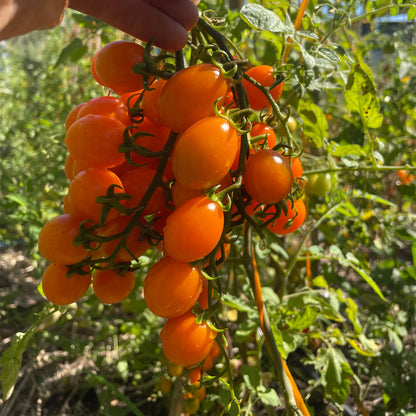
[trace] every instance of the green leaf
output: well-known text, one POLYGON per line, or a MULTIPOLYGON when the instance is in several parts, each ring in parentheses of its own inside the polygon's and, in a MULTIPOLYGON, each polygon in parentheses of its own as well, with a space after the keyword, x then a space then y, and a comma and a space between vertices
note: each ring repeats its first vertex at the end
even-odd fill
POLYGON ((258 368, 256 367, 251 366, 247 365, 243 365, 242 369, 242 373, 246 386, 251 390, 255 391, 260 385, 260 373, 258 368))
POLYGON ((371 276, 367 274, 364 270, 355 265, 351 263, 350 264, 350 265, 359 276, 363 278, 363 279, 373 290, 383 301, 387 301, 377 284, 372 278, 371 276))
POLYGON ((365 156, 368 154, 362 146, 355 144, 350 144, 344 145, 337 143, 333 141, 330 141, 330 146, 328 146, 328 150, 329 152, 332 156, 341 157, 349 156, 354 155, 361 156, 365 156))
POLYGON ((312 55, 308 53, 304 47, 300 44, 298 44, 298 46, 301 52, 305 64, 307 68, 311 68, 315 67, 315 59, 312 55))
POLYGON ((323 112, 319 107, 309 100, 299 100, 298 111, 302 119, 303 123, 303 132, 306 137, 313 141, 317 148, 321 148, 323 145, 323 140, 327 138, 327 134, 328 126, 327 121, 323 112))
POLYGON ((75 62, 81 58, 87 53, 88 49, 82 42, 79 38, 75 38, 66 46, 62 50, 54 66, 54 68, 69 61, 75 62))
POLYGON ((325 397, 339 404, 344 404, 349 394, 350 390, 351 379, 353 373, 349 364, 342 351, 336 348, 330 347, 326 350, 321 349, 317 359, 318 364, 322 365, 320 370, 322 383, 325 389, 325 397))
POLYGON ((25 207, 28 206, 28 201, 26 197, 22 195, 18 194, 9 194, 4 197, 11 201, 15 202, 21 206, 25 207))
POLYGON ((251 27, 255 29, 266 30, 271 32, 282 33, 293 33, 293 29, 287 25, 273 12, 269 10, 258 4, 255 4, 247 4, 242 7, 240 11, 240 15, 243 21, 244 21, 251 27))
POLYGON ((416 243, 415 241, 412 245, 411 249, 413 262, 414 267, 416 267, 416 243))
POLYGON ((262 403, 276 408, 276 407, 280 406, 281 403, 279 397, 274 389, 266 389, 266 387, 262 386, 260 386, 257 390, 257 394, 262 403))
POLYGON ((228 293, 224 293, 222 298, 222 302, 228 306, 239 311, 240 312, 252 313, 256 313, 256 310, 253 305, 250 305, 245 302, 241 299, 234 296, 228 293))
POLYGON ((365 125, 369 128, 377 128, 381 126, 384 117, 379 113, 380 109, 379 101, 376 95, 376 89, 372 78, 371 71, 364 63, 357 63, 353 68, 349 74, 345 94, 346 103, 349 111, 359 113, 363 123, 365 125))
POLYGON ((410 21, 416 18, 416 5, 412 5, 409 9, 407 13, 407 19, 410 21))

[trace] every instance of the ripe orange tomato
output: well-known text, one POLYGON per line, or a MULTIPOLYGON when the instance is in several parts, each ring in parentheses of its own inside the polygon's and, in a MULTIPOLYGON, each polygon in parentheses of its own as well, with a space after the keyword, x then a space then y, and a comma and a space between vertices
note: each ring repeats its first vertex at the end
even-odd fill
POLYGON ((66 177, 70 180, 72 180, 74 176, 73 171, 74 158, 73 158, 71 154, 68 153, 67 158, 66 156, 65 162, 64 169, 66 177))
POLYGON ((91 283, 91 274, 89 273, 85 275, 73 274, 69 278, 67 275, 68 267, 61 264, 50 264, 46 269, 43 275, 41 283, 42 289, 45 296, 49 301, 57 305, 67 305, 80 299, 87 291, 91 283))
POLYGON ((73 108, 71 110, 68 114, 65 121, 65 130, 69 130, 67 129, 77 120, 77 116, 80 110, 84 105, 85 104, 84 102, 77 105, 73 108))
POLYGON ((159 105, 159 111, 163 124, 168 127, 177 132, 181 132, 199 120, 206 117, 214 115, 214 105, 217 99, 222 98, 224 99, 227 93, 229 85, 229 81, 222 76, 220 71, 214 64, 199 64, 190 66, 178 72, 169 79, 165 85, 161 93, 158 101, 159 105))
MULTIPOLYGON (((114 193, 122 193, 124 190, 122 183, 118 176, 109 170, 94 168, 89 168, 79 173, 74 177, 69 186, 68 191, 69 204, 73 212, 80 217, 84 219, 90 219, 96 223, 100 223, 102 205, 96 202, 96 197, 107 195, 107 189, 112 185, 116 185, 114 188, 114 193)), ((109 214, 107 220, 110 221, 120 215, 119 211, 111 209, 109 214)))
POLYGON ((144 58, 144 48, 140 45, 136 43, 125 41, 115 41, 107 44, 97 51, 93 61, 92 71, 93 75, 98 82, 107 87, 112 89, 116 94, 121 95, 128 92, 136 91, 143 88, 142 76, 133 72, 132 68, 137 63, 143 62, 144 58))
MULTIPOLYGON (((243 79, 242 84, 247 93, 248 100, 251 108, 258 110, 271 107, 270 103, 260 89, 259 89, 247 80, 243 79)), ((273 67, 268 65, 261 65, 250 68, 245 73, 265 87, 269 87, 275 82, 275 77, 273 74, 273 67)), ((273 88, 270 92, 274 100, 277 101, 281 96, 283 89, 283 82, 273 88)))
POLYGON ((152 89, 145 91, 142 101, 141 105, 143 112, 144 116, 157 125, 161 125, 163 124, 159 109, 158 101, 161 93, 167 81, 163 79, 159 79, 154 82, 151 86, 152 89))
POLYGON ((189 188, 201 190, 210 188, 216 184, 224 178, 230 169, 235 159, 238 148, 238 139, 236 130, 232 127, 228 120, 221 117, 214 116, 204 118, 195 123, 185 130, 178 138, 175 144, 172 154, 172 164, 173 172, 177 181, 183 185, 189 188))
POLYGON ((181 315, 191 309, 197 300, 202 288, 203 275, 197 267, 193 267, 188 263, 175 260, 169 257, 164 257, 153 266, 147 275, 144 282, 144 298, 149 309, 156 315, 161 317, 170 318, 181 315))
POLYGON ((166 225, 164 228, 164 247, 167 254, 176 260, 188 262, 195 261, 204 257, 210 253, 218 243, 222 235, 224 224, 224 217, 223 212, 218 204, 211 201, 207 196, 198 196, 187 201, 174 211, 167 219, 166 225))
POLYGON ((122 123, 126 126, 131 124, 131 118, 127 106, 119 99, 115 97, 109 96, 99 96, 88 101, 79 109, 77 116, 77 120, 89 114, 97 114, 108 117, 116 119, 122 123))
POLYGON ((292 169, 293 175, 295 178, 299 178, 302 177, 303 173, 303 167, 301 162, 299 158, 295 157, 293 157, 292 160, 292 169))
POLYGON ((262 135, 266 135, 266 138, 263 140, 252 144, 253 151, 254 153, 254 149, 266 148, 271 149, 277 144, 277 138, 275 133, 273 129, 269 126, 265 124, 260 122, 255 122, 257 123, 253 123, 252 128, 249 135, 253 138, 262 135))
POLYGON ((91 166, 103 168, 112 167, 121 164, 125 159, 124 154, 119 152, 118 148, 123 142, 123 133, 126 126, 116 119, 97 114, 89 114, 75 121, 66 132, 65 143, 70 153, 74 159, 87 163, 91 166))
MULTIPOLYGON (((114 259, 115 262, 129 262, 136 258, 138 258, 144 254, 150 247, 150 245, 144 234, 143 230, 139 226, 135 226, 128 235, 125 241, 125 246, 120 249, 114 259)), ((109 222, 103 227, 97 231, 97 235, 104 237, 108 237, 116 235, 122 232, 128 225, 131 220, 131 216, 121 216, 109 222)), ((107 257, 112 254, 119 243, 122 237, 103 243, 97 251, 99 256, 103 257, 107 257)))
POLYGON ((39 234, 38 241, 38 248, 43 257, 53 263, 58 263, 68 265, 76 263, 81 261, 88 257, 89 253, 82 245, 74 246, 73 241, 79 232, 79 227, 82 221, 80 217, 68 214, 63 214, 53 218, 44 224, 39 234))
MULTIPOLYGON (((150 185, 156 173, 156 170, 143 166, 144 167, 139 167, 129 170, 122 175, 120 179, 121 179, 125 192, 131 195, 131 199, 127 199, 123 204, 128 208, 134 208, 139 204, 150 185)), ((144 215, 161 213, 167 205, 164 189, 160 187, 157 187, 143 212, 144 215)))
POLYGON ((298 199, 293 202, 293 207, 292 205, 292 201, 288 200, 287 199, 286 204, 288 211, 287 215, 282 211, 281 215, 272 223, 267 226, 269 230, 276 234, 285 235, 293 232, 297 230, 304 223, 306 215, 306 208, 304 203, 302 199, 298 199))
POLYGON ((168 360, 172 363, 186 367, 191 367, 200 363, 208 354, 213 344, 216 334, 217 333, 205 323, 199 324, 196 321, 196 316, 191 311, 174 318, 169 318, 166 322, 160 334, 162 347, 164 353, 168 360))
MULTIPOLYGON (((157 152, 162 151, 169 137, 170 131, 168 128, 161 125, 157 125, 152 122, 148 118, 144 117, 142 121, 134 126, 130 131, 130 133, 139 135, 135 140, 135 144, 143 147, 153 152, 157 152), (138 134, 143 132, 143 136, 138 134)), ((160 157, 147 157, 131 151, 130 156, 133 162, 138 165, 145 164, 149 167, 156 169, 159 163, 160 157)))
POLYGON ((96 296, 105 304, 111 304, 120 302, 126 298, 133 290, 135 282, 135 276, 134 272, 127 272, 123 275, 114 270, 97 270, 93 277, 93 289, 96 296))
POLYGON ((291 168, 285 157, 276 151, 268 149, 262 149, 249 156, 245 167, 245 171, 243 177, 243 181, 248 194, 256 201, 260 203, 270 204, 274 204, 285 199, 289 193, 293 185, 294 180, 291 168))

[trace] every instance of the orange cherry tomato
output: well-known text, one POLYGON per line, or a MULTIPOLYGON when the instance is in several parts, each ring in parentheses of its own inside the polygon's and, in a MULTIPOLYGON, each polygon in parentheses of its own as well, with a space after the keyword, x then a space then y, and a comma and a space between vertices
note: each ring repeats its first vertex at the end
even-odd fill
POLYGON ((73 241, 79 232, 79 227, 82 221, 82 218, 69 214, 63 214, 55 217, 45 223, 40 231, 38 239, 38 248, 43 257, 53 263, 57 263, 69 265, 79 262, 88 257, 89 253, 82 245, 75 246, 73 241))
POLYGON ((275 204, 285 199, 291 190, 294 180, 291 168, 285 157, 276 151, 268 149, 262 149, 249 156, 245 167, 245 171, 243 177, 243 181, 248 194, 255 200, 261 203, 270 204, 275 204))
POLYGON ((121 164, 125 159, 124 154, 119 152, 118 148, 123 142, 123 133, 126 126, 116 119, 97 114, 89 114, 75 121, 66 132, 65 143, 70 153, 74 159, 87 163, 91 166, 103 168, 112 167, 121 164))
POLYGON ((98 50, 93 60, 92 71, 93 75, 98 82, 107 87, 112 89, 116 94, 121 95, 125 93, 140 90, 143 86, 142 76, 133 72, 132 68, 137 63, 143 62, 144 58, 144 48, 140 45, 136 43, 125 41, 115 41, 107 44, 98 50))
POLYGON ((148 307, 155 315, 167 318, 171 318, 181 315, 191 309, 197 300, 202 288, 203 275, 197 267, 193 267, 188 263, 175 260, 169 257, 164 257, 153 266, 147 275, 144 282, 144 298, 148 307))
POLYGON ((109 96, 100 96, 87 101, 78 112, 77 119, 79 119, 89 114, 97 114, 108 117, 116 119, 122 123, 126 126, 131 125, 131 118, 127 106, 119 99, 115 97, 109 96))
POLYGON ((105 304, 111 304, 121 302, 132 292, 135 282, 135 274, 132 272, 127 272, 123 275, 114 270, 98 270, 94 273, 93 280, 93 289, 96 296, 105 304))
MULTIPOLYGON (((80 217, 84 219, 90 219, 96 223, 100 223, 102 205, 97 202, 96 197, 107 195, 107 189, 112 185, 116 185, 114 188, 114 193, 122 193, 124 190, 122 183, 118 176, 109 170, 94 168, 90 168, 77 174, 70 183, 68 190, 69 203, 73 212, 80 217)), ((106 220, 110 221, 120 215, 119 211, 112 208, 106 220)))
POLYGON ((87 291, 91 283, 91 274, 89 273, 85 275, 73 274, 69 278, 67 275, 68 267, 61 264, 50 264, 46 269, 43 275, 41 283, 42 289, 45 296, 49 301, 57 305, 67 305, 80 299, 87 291))
POLYGON ((159 105, 159 111, 163 124, 168 127, 177 132, 181 132, 199 120, 206 117, 214 115, 214 105, 218 98, 220 100, 219 106, 224 99, 227 93, 229 85, 229 81, 222 76, 220 71, 214 64, 199 64, 190 66, 178 72, 167 81, 161 93, 158 101, 159 105))
MULTIPOLYGON (((262 91, 247 80, 243 78, 242 84, 247 93, 249 103, 251 108, 258 110, 265 108, 269 108, 271 105, 262 91)), ((264 86, 269 88, 274 83, 275 77, 273 74, 273 67, 268 65, 261 65, 250 68, 246 72, 246 74, 264 86)), ((274 100, 277 101, 281 96, 283 89, 283 82, 273 88, 270 92, 274 100)))
POLYGON ((166 322, 160 334, 163 351, 168 360, 172 363, 186 367, 191 367, 200 363, 208 354, 213 344, 216 332, 205 323, 199 324, 196 321, 196 316, 191 311, 174 318, 169 318, 166 322))
MULTIPOLYGON (((127 171, 120 178, 126 193, 130 195, 132 199, 127 199, 123 204, 128 208, 134 208, 139 204, 153 180, 157 170, 144 166, 143 167, 139 167, 127 171)), ((154 192, 143 212, 144 215, 155 214, 163 212, 167 204, 164 189, 158 186, 154 192)))
MULTIPOLYGON (((114 259, 115 262, 129 262, 142 256, 150 247, 150 245, 143 231, 139 226, 135 226, 126 237, 125 246, 119 250, 114 259)), ((127 227, 131 220, 131 216, 121 216, 108 223, 96 232, 100 237, 109 237, 114 236, 122 232, 127 227)), ((97 253, 103 257, 107 257, 112 254, 121 240, 121 237, 102 244, 97 253)))
POLYGON ((192 125, 179 136, 175 144, 172 155, 172 162, 173 172, 177 181, 188 188, 199 189, 206 189, 212 187, 223 179, 229 171, 235 159, 238 147, 238 139, 236 131, 227 120, 221 117, 214 116, 204 118, 192 125))
POLYGON ((141 105, 143 112, 144 116, 157 125, 162 125, 163 123, 162 118, 160 114, 158 101, 161 93, 167 81, 163 79, 159 79, 154 82, 151 86, 150 90, 145 91, 142 101, 141 105))
POLYGON ((84 102, 77 105, 73 108, 71 110, 68 114, 65 121, 65 130, 69 130, 67 129, 77 120, 77 116, 80 110, 85 104, 84 102))
POLYGON ((205 196, 198 196, 187 201, 174 211, 167 219, 166 225, 164 229, 164 247, 168 255, 173 258, 182 261, 188 262, 195 261, 204 257, 210 253, 218 243, 222 235, 224 224, 224 217, 223 212, 218 204, 205 196))
POLYGON ((304 203, 302 199, 298 199, 293 202, 293 207, 292 205, 292 201, 288 200, 287 199, 286 204, 288 211, 286 215, 282 210, 281 215, 272 223, 267 226, 269 230, 276 234, 285 235, 293 232, 297 230, 304 223, 306 215, 306 208, 304 203))

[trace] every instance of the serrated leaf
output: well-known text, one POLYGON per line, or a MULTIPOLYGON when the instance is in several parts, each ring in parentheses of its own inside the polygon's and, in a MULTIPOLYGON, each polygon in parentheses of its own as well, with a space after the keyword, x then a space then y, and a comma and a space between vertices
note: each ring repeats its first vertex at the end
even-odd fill
POLYGON ((239 311, 240 312, 252 313, 256 313, 256 311, 253 305, 248 304, 241 299, 234 296, 228 293, 224 293, 222 298, 222 302, 228 306, 239 311))
POLYGON ((309 68, 314 68, 315 66, 315 59, 312 55, 308 53, 304 47, 300 44, 298 44, 298 46, 300 50, 306 67, 309 68))
POLYGON ((243 21, 244 21, 251 27, 255 29, 263 30, 267 30, 271 32, 282 33, 292 33, 292 31, 273 11, 269 10, 258 4, 252 4, 247 4, 242 7, 240 11, 240 15, 243 21))
POLYGON ((353 373, 349 364, 341 350, 331 347, 326 350, 320 350, 320 354, 317 359, 322 364, 321 373, 321 380, 325 390, 325 396, 339 404, 344 404, 347 397, 350 391, 351 378, 353 373))
POLYGON ((376 89, 372 78, 370 69, 366 65, 357 63, 351 71, 349 75, 345 93, 344 93, 348 110, 350 111, 359 113, 362 121, 368 128, 377 128, 381 126, 384 117, 379 113, 380 109, 379 101, 376 95, 376 89))
POLYGON ((263 386, 259 386, 261 387, 257 390, 257 394, 262 403, 276 408, 277 407, 281 404, 279 397, 274 389, 267 389, 263 386))
POLYGON ((338 143, 331 141, 329 147, 328 145, 328 150, 329 152, 332 156, 341 157, 356 155, 359 156, 366 156, 368 153, 364 151, 363 147, 359 145, 355 144, 352 144, 342 145, 338 143))
POLYGON ((316 105, 313 102, 304 100, 299 100, 298 111, 302 119, 303 123, 303 132, 306 137, 313 141, 317 148, 321 148, 323 145, 323 141, 327 136, 328 125, 324 114, 322 110, 316 105))

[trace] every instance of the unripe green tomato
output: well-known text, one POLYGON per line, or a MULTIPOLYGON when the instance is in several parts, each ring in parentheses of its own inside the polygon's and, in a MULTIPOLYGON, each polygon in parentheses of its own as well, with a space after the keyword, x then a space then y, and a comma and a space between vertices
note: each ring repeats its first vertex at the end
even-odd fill
MULTIPOLYGON (((297 128, 297 122, 295 118, 291 116, 290 115, 286 123, 289 130, 292 135, 296 130, 297 128)), ((279 122, 276 130, 279 137, 284 136, 286 135, 285 130, 282 124, 282 123, 279 122)))
POLYGON ((290 116, 288 119, 287 124, 289 130, 292 134, 296 131, 297 127, 297 121, 294 117, 290 116))
POLYGON ((306 189, 307 194, 322 197, 326 195, 332 188, 332 184, 331 175, 328 173, 324 174, 320 174, 316 173, 308 176, 308 179, 306 189))

